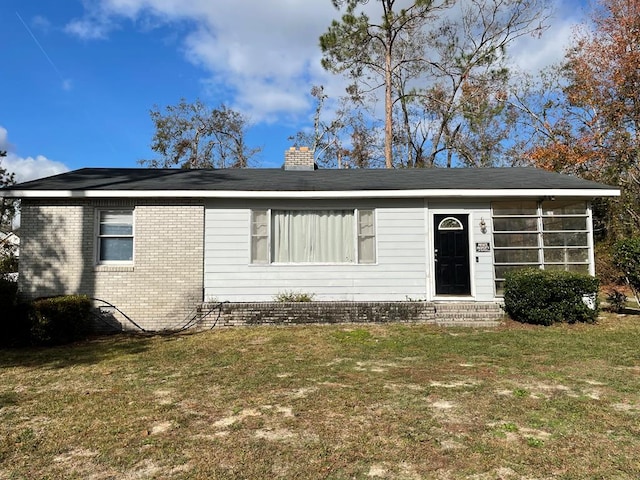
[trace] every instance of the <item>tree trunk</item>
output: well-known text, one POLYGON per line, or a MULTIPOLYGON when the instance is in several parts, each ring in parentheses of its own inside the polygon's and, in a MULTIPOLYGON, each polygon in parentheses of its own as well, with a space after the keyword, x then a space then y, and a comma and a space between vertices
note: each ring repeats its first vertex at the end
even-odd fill
POLYGON ((385 143, 384 147, 385 159, 385 164, 386 168, 393 168, 392 148, 393 144, 393 119, 392 84, 391 48, 389 44, 386 52, 385 59, 385 143))
POLYGON ((412 135, 410 120, 407 104, 406 97, 402 91, 400 98, 403 116, 403 122, 406 138, 406 145, 405 143, 406 153, 407 157, 406 162, 407 167, 415 168, 417 165, 417 148, 415 147, 412 135))

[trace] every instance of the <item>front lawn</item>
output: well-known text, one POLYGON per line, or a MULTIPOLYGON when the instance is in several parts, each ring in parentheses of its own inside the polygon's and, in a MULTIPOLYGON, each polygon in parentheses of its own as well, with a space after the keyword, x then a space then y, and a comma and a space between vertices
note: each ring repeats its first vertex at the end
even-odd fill
POLYGON ((510 323, 496 329, 444 329, 423 325, 352 325, 233 328, 187 335, 146 337, 118 336, 59 348, 0 351, 0 479, 277 479, 549 479, 640 479, 640 316, 608 316, 595 325, 536 327, 510 323))

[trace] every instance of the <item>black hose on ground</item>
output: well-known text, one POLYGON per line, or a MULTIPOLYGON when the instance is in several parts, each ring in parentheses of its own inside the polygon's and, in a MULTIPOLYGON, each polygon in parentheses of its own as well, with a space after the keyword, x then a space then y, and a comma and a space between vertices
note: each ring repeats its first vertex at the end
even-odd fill
POLYGON ((218 302, 211 304, 204 314, 197 308, 187 316, 187 320, 183 323, 169 328, 165 330, 166 332, 177 333, 185 331, 195 326, 200 323, 216 310, 219 312, 215 320, 209 329, 213 329, 217 324, 222 312, 222 305, 225 303, 229 303, 227 300, 222 302, 218 302))
POLYGON ((95 298, 90 298, 90 300, 103 303, 106 307, 112 308, 119 313, 133 325, 141 331, 147 333, 147 330, 142 327, 139 325, 132 319, 116 306, 111 303, 101 299, 95 298))

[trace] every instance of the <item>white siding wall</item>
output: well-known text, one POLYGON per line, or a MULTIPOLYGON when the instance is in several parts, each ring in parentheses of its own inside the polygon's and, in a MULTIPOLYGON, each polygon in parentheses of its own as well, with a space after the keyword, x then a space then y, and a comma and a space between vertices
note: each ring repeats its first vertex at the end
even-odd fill
POLYGON ((425 239, 426 235, 424 202, 421 198, 412 200, 351 201, 213 201, 206 206, 205 221, 205 298, 234 301, 271 301, 279 292, 292 291, 314 294, 316 300, 351 300, 355 301, 425 299, 427 294, 425 239), (376 221, 377 263, 373 265, 250 265, 249 260, 250 234, 250 212, 252 208, 294 209, 299 208, 327 209, 354 208, 376 208, 376 221))

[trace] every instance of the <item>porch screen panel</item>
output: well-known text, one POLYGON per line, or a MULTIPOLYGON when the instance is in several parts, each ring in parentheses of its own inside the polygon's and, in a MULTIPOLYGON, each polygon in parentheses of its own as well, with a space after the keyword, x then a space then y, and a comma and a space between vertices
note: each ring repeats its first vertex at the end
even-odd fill
POLYGON ((512 201, 496 202, 492 204, 493 215, 494 267, 496 292, 499 296, 503 292, 505 275, 510 271, 527 267, 573 271, 589 273, 589 239, 587 204, 583 201, 559 201, 549 200, 544 202, 528 201, 512 201))
POLYGON ((273 210, 272 215, 272 239, 273 261, 279 263, 355 263, 354 218, 354 210, 273 210))
POLYGON ((544 267, 546 269, 564 270, 582 273, 589 273, 589 232, 588 228, 586 202, 582 201, 542 201, 541 207, 544 267))
POLYGON ((493 209, 494 268, 496 292, 501 295, 504 285, 504 278, 509 271, 527 267, 540 267, 541 263, 539 243, 539 228, 538 207, 536 201, 513 201, 511 202, 496 202, 492 205, 493 209))

